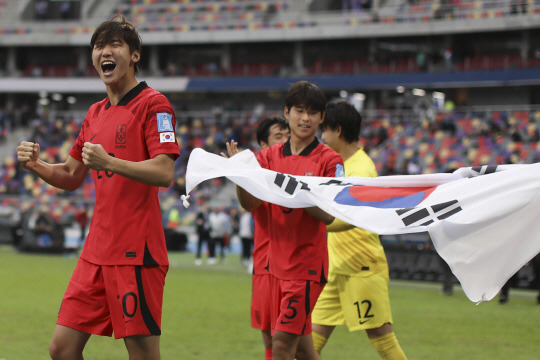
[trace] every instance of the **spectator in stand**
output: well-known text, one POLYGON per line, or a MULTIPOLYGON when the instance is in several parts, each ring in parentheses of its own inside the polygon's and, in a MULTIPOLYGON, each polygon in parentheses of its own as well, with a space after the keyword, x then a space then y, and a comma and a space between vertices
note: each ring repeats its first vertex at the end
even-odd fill
POLYGON ((72 16, 70 16, 71 5, 70 1, 63 1, 60 5, 60 15, 61 19, 68 19, 72 16))
POLYGON ((42 21, 47 19, 48 15, 48 10, 49 4, 47 0, 37 0, 35 4, 35 15, 37 20, 41 20, 42 21))

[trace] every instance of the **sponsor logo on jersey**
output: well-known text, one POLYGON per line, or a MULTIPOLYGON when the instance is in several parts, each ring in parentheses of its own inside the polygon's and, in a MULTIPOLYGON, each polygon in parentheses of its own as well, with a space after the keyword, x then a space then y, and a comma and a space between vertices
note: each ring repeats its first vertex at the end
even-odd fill
POLYGON ((157 113, 157 120, 158 132, 165 132, 174 131, 174 129, 172 123, 172 115, 168 113, 157 113))
POLYGON ((160 133, 160 143, 175 142, 175 136, 174 132, 162 132, 164 133, 160 133))

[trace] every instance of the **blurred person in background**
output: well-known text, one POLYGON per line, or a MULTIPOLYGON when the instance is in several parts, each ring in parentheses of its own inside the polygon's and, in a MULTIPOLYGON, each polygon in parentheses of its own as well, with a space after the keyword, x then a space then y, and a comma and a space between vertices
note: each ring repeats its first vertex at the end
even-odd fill
POLYGON ((239 235, 241 242, 241 264, 246 267, 248 267, 250 262, 253 244, 253 218, 251 214, 243 209, 240 209, 239 226, 239 235))
POLYGON ((88 204, 84 203, 83 203, 81 204, 80 204, 75 214, 75 220, 79 226, 80 230, 80 241, 79 243, 81 247, 84 243, 88 222, 88 204))
POLYGON ((203 203, 200 208, 196 216, 196 225, 197 239, 196 252, 195 265, 202 265, 202 250, 204 243, 208 249, 210 238, 210 233, 208 219, 208 215, 209 207, 207 203, 203 203))
POLYGON ((53 232, 54 228, 55 230, 56 222, 53 217, 49 214, 47 206, 41 204, 32 214, 28 220, 28 226, 33 232, 36 238, 37 244, 40 247, 45 248, 49 248, 54 246, 53 232))
POLYGON ((225 263, 225 250, 226 240, 230 236, 232 229, 230 217, 222 206, 220 206, 213 209, 209 215, 208 219, 210 234, 208 262, 209 265, 213 265, 217 263, 216 252, 216 246, 219 246, 220 250, 219 254, 221 263, 225 263))
MULTIPOLYGON (((534 277, 532 281, 533 289, 537 291, 537 295, 536 300, 539 305, 540 303, 540 254, 538 254, 532 259, 531 259, 527 265, 532 267, 532 270, 534 277)), ((499 296, 499 303, 504 304, 508 303, 509 299, 510 288, 518 286, 519 282, 519 270, 509 279, 501 289, 499 296)))

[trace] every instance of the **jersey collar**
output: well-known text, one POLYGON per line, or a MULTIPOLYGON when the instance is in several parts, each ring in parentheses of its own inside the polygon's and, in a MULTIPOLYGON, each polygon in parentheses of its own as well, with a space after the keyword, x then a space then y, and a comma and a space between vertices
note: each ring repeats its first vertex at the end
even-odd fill
MULTIPOLYGON (((316 136, 313 141, 298 155, 302 156, 306 156, 308 155, 318 146, 319 142, 316 136)), ((285 156, 289 156, 293 155, 291 150, 290 139, 290 137, 284 145, 283 150, 283 155, 285 156)))
MULTIPOLYGON (((143 90, 148 87, 147 83, 145 81, 141 81, 138 85, 133 88, 127 93, 122 98, 117 105, 120 106, 124 106, 126 105, 139 94, 143 90)), ((111 104, 109 99, 109 101, 105 107, 106 109, 110 108, 111 104)))

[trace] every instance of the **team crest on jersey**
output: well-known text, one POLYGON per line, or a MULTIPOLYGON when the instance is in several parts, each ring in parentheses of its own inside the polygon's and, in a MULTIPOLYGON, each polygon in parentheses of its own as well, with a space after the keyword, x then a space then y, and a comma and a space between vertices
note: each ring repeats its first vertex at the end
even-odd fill
POLYGON ((175 142, 175 136, 174 132, 162 132, 164 133, 160 133, 160 143, 175 142))
POLYGON ((157 118, 158 132, 170 131, 174 131, 174 129, 172 123, 172 115, 168 113, 157 113, 157 118))
POLYGON ((127 132, 127 128, 126 124, 122 124, 117 126, 116 134, 116 138, 115 143, 118 145, 125 145, 126 143, 127 132))

